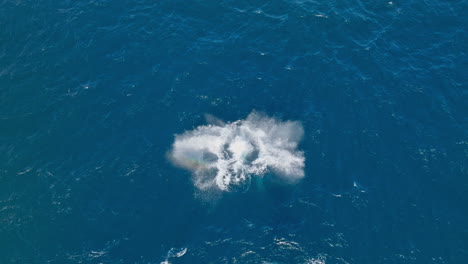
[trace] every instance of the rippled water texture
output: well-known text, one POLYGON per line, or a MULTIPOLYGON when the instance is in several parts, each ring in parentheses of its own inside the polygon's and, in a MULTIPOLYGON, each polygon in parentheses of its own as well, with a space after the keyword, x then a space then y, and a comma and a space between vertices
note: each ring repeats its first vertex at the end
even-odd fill
POLYGON ((319 264, 348 263, 463 263, 468 259, 467 90, 467 1, 410 0, 406 1, 262 1, 96 0, 90 1, 0 0, 0 263, 312 263, 319 264), (266 141, 239 132, 252 128, 247 123, 253 110, 280 128, 293 121, 287 132, 277 134, 261 126, 254 130, 269 135, 266 141), (224 141, 212 148, 216 155, 199 159, 200 149, 189 148, 193 134, 204 138, 213 134, 224 141), (214 179, 218 174, 200 172, 204 165, 226 170, 221 179, 209 188, 200 188, 196 179, 214 179), (260 155, 259 142, 272 149, 286 151, 274 161, 253 163, 260 155), (292 160, 290 174, 277 170, 292 160), (280 141, 291 145, 285 149, 273 144, 280 141), (232 182, 247 183, 233 191, 232 182), (284 179, 286 174, 294 178, 294 185, 284 179), (182 148, 181 156, 170 156, 182 148), (191 159, 201 163, 186 163, 191 159))

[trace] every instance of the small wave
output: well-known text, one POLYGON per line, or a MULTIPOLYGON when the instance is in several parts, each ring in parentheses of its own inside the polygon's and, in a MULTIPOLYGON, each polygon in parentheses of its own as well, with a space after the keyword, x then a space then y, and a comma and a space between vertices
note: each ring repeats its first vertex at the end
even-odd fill
POLYGON ((200 126, 195 129, 176 136, 175 141, 169 155, 173 163, 192 172, 194 183, 197 188, 204 190, 212 188, 217 188, 224 191, 228 191, 240 186, 248 185, 252 176, 263 176, 269 171, 289 182, 294 182, 304 177, 304 166, 305 160, 304 153, 297 149, 303 134, 303 127, 299 121, 281 121, 253 111, 246 119, 228 123, 218 122, 210 125, 200 126))

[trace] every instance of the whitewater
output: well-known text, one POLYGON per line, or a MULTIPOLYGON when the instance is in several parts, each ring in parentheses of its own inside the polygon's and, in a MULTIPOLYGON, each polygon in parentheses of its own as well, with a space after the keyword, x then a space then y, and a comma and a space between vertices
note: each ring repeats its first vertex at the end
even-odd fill
POLYGON ((219 121, 206 125, 200 126, 191 131, 187 131, 180 135, 176 135, 172 148, 169 153, 170 160, 176 165, 190 171, 195 185, 198 189, 205 190, 215 188, 225 191, 229 191, 241 186, 248 186, 252 177, 262 177, 269 173, 289 183, 294 183, 304 177, 305 158, 303 152, 297 148, 303 136, 304 132, 302 125, 299 121, 283 121, 254 111, 245 119, 226 123, 219 121))

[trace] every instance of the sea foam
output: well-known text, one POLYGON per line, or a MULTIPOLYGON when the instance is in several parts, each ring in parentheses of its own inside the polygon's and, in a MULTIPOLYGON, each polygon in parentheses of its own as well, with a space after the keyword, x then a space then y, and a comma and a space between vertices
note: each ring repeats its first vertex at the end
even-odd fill
POLYGON ((298 145, 304 133, 301 123, 297 121, 282 121, 257 112, 252 112, 246 119, 228 123, 224 123, 211 117, 207 118, 212 124, 201 126, 176 136, 169 156, 173 163, 192 172, 195 186, 202 190, 217 188, 224 191, 228 191, 240 186, 248 184, 253 176, 261 177, 270 172, 288 182, 295 182, 304 177, 304 165, 305 159, 303 151, 298 150, 298 145))

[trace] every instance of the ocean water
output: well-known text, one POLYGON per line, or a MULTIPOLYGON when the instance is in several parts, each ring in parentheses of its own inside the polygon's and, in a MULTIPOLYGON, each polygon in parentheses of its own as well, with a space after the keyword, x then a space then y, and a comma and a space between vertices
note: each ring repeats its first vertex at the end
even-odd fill
POLYGON ((465 263, 468 258, 468 198, 467 49, 468 4, 467 0, 349 1, 276 0, 272 1, 89 0, 63 1, 0 0, 0 263, 142 263, 279 263, 342 264, 384 263, 465 263))

